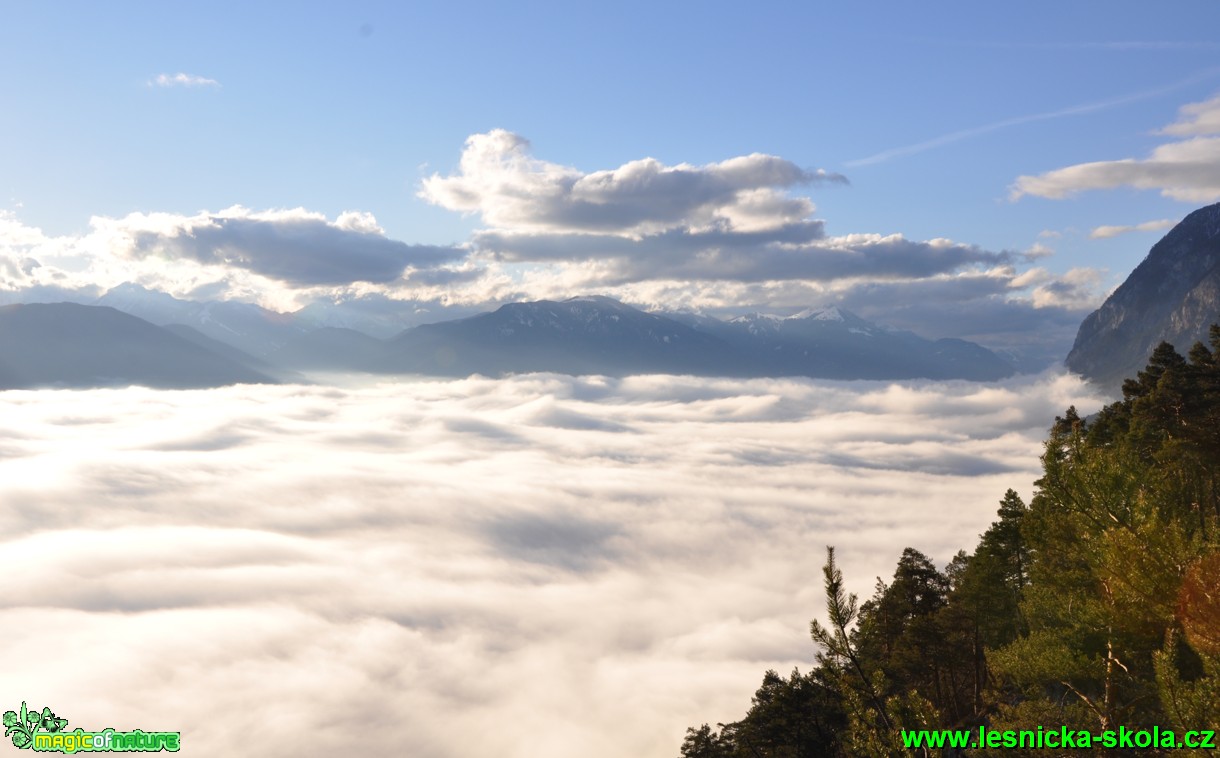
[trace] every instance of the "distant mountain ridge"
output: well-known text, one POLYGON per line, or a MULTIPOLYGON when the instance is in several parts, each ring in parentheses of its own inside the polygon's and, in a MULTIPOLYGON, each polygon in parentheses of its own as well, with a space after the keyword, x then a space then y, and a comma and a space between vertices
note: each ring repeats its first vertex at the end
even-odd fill
POLYGON ((926 340, 910 332, 882 327, 835 306, 807 309, 788 317, 752 313, 726 321, 700 320, 695 327, 722 338, 748 359, 762 373, 769 375, 801 375, 828 378, 853 379, 956 378, 989 381, 1013 375, 1013 366, 981 345, 957 339, 926 340))
MULTIPOLYGON (((99 297, 83 304, 109 306, 159 325, 178 324, 189 326, 212 338, 226 342, 256 357, 261 357, 281 348, 295 338, 321 328, 339 328, 359 331, 372 337, 388 339, 410 327, 440 319, 423 310, 413 309, 409 312, 384 313, 371 308, 360 298, 339 303, 316 302, 294 312, 278 312, 254 304, 235 301, 200 301, 184 300, 128 282, 112 288, 99 297)), ((473 308, 449 305, 443 312, 463 316, 476 314, 473 308)))
POLYGON ((1209 324, 1220 321, 1220 203, 1193 211, 1152 247, 1148 255, 1100 307, 1085 319, 1065 363, 1069 369, 1116 393, 1124 377, 1131 376, 1143 368, 1156 345, 1167 340, 1184 354, 1196 340, 1206 342, 1209 324))
POLYGON ((837 307, 811 308, 789 317, 753 313, 726 321, 696 314, 647 312, 602 295, 510 303, 488 313, 407 328, 389 339, 380 339, 346 327, 312 328, 296 317, 241 303, 198 303, 184 301, 130 284, 107 292, 92 306, 67 304, 12 306, 14 314, 55 314, 60 318, 109 326, 86 341, 31 323, 26 325, 26 336, 9 345, 0 368, 0 386, 60 385, 89 386, 127 382, 157 386, 214 386, 236 382, 303 381, 302 372, 352 372, 446 376, 491 375, 537 372, 619 375, 660 373, 739 377, 800 376, 841 379, 962 379, 990 381, 1014 374, 1012 366, 984 347, 957 339, 928 340, 907 332, 881 327, 837 307), (42 369, 23 368, 20 356, 40 356, 42 369), (126 355, 125 361, 109 361, 107 354, 126 355), (30 376, 9 376, 20 369, 30 376))
POLYGON ((812 308, 789 318, 755 314, 726 321, 699 315, 646 312, 604 296, 583 296, 564 300, 511 303, 477 316, 417 326, 385 342, 342 328, 319 330, 294 340, 268 359, 299 370, 320 369, 458 376, 474 374, 499 375, 540 371, 576 374, 676 373, 740 377, 795 376, 847 379, 955 378, 988 381, 1013 375, 1013 367, 986 348, 959 339, 927 340, 911 333, 887 329, 836 308, 812 308))
POLYGON ((717 360, 729 348, 723 341, 662 315, 645 312, 607 297, 588 296, 559 301, 539 301, 506 304, 493 312, 462 319, 420 326, 406 331, 391 340, 392 363, 400 370, 443 375, 478 373, 495 374, 547 371, 574 374, 684 373, 715 374, 721 362, 717 360))
POLYGON ((277 349, 294 337, 310 330, 300 324, 292 315, 269 310, 253 304, 230 301, 215 301, 201 302, 179 300, 168 294, 147 289, 139 285, 128 283, 112 288, 91 304, 111 307, 159 326, 179 324, 191 327, 208 337, 230 345, 246 353, 260 358, 277 349))
POLYGON ((160 388, 207 388, 239 383, 271 383, 275 380, 227 356, 212 352, 167 330, 112 308, 65 303, 12 305, 0 307, 0 389, 55 387, 87 387, 141 385, 160 388))

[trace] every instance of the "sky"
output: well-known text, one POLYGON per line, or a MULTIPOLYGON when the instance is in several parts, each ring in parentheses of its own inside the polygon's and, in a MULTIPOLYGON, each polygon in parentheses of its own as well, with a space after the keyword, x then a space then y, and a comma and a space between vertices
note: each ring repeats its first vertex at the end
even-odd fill
POLYGON ((1220 13, 1212 2, 1178 2, 1171 13, 1149 13, 1143 3, 904 4, 714 3, 343 3, 190 4, 9 2, 0 9, 0 86, 7 112, 0 125, 0 292, 4 302, 93 297, 127 280, 186 299, 239 299, 288 312, 317 301, 439 313, 452 304, 479 309, 514 300, 607 294, 646 308, 697 310, 718 315, 832 304, 933 337, 962 336, 1002 345, 1016 331, 1069 343, 1081 318, 1130 272, 1164 231, 1193 209, 1220 199, 1220 44, 1209 35, 1220 13))
POLYGON ((1010 486, 1029 500, 1048 420, 1072 402, 1091 413, 1098 402, 1077 377, 1048 374, 997 383, 861 382, 649 376, 620 379, 545 375, 350 386, 244 386, 198 391, 128 389, 0 392, 0 505, 0 625, 8 647, 0 710, 49 707, 72 728, 182 731, 183 754, 251 756, 373 756, 549 758, 668 758, 677 755, 686 727, 740 719, 767 669, 809 671, 816 662, 808 621, 825 615, 820 569, 832 544, 849 590, 869 598, 878 578, 889 580, 904 546, 916 547, 942 566, 960 549, 971 550, 1010 486))

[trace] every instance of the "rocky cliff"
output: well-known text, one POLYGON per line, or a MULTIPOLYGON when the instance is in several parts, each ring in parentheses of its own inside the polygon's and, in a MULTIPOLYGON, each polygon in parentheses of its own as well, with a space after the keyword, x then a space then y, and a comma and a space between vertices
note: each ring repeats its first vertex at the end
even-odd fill
POLYGON ((1118 289, 1082 323, 1073 347, 1066 360, 1067 367, 1117 394, 1122 381, 1144 367, 1151 352, 1162 341, 1171 341, 1184 355, 1195 341, 1206 341, 1209 324, 1220 321, 1220 203, 1192 212, 1150 250, 1149 254, 1118 289))

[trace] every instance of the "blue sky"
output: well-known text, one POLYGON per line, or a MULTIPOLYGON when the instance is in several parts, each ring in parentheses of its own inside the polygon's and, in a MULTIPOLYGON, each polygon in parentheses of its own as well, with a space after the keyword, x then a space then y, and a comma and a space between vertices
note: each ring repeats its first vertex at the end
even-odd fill
MULTIPOLYGON (((1170 222, 1220 196, 1220 179, 1174 193, 1174 181, 1048 174, 1089 162, 1142 160, 1167 143, 1209 139, 1207 129, 1159 131, 1191 120, 1179 110, 1220 94, 1220 9, 1210 2, 1181 2, 1154 14, 1145 3, 742 4, 628 3, 268 3, 264 4, 6 3, 0 11, 0 85, 7 111, 0 123, 0 198, 14 267, 31 258, 41 265, 42 284, 111 286, 125 277, 183 296, 208 292, 288 309, 317 298, 386 297, 430 303, 453 295, 462 280, 468 305, 519 296, 558 296, 561 289, 602 290, 645 305, 796 308, 799 300, 835 300, 882 318, 885 308, 863 295, 882 283, 890 302, 911 302, 946 282, 1008 265, 1005 300, 1082 313, 1131 271, 1170 222), (851 235, 895 235, 912 244, 944 238, 1009 258, 979 256, 901 276, 879 264, 876 283, 862 273, 800 289, 778 259, 761 273, 726 275, 736 288, 677 293, 704 257, 659 270, 637 264, 672 235, 625 255, 634 264, 608 268, 603 247, 564 257, 492 249, 507 236, 548 233, 551 246, 587 240, 592 228, 496 213, 505 197, 539 189, 528 182, 481 195, 474 204, 420 196, 428 177, 481 181, 458 168, 468 138, 497 130, 528 142, 513 160, 532 160, 527 173, 560 166, 573 176, 612 171, 650 157, 661 170, 685 164, 696 170, 759 152, 811 172, 805 179, 777 185, 751 178, 733 191, 807 200, 813 207, 805 217, 839 248, 858 244, 851 235), (269 226, 300 220, 293 208, 335 225, 346 211, 362 215, 343 229, 410 245, 461 248, 466 256, 441 256, 444 272, 415 282, 448 282, 427 290, 356 278, 346 290, 305 289, 246 262, 263 254, 246 238, 233 243, 237 256, 193 257, 189 273, 175 244, 156 244, 237 204, 269 226), (123 229, 124 250, 104 253, 98 218, 123 229), (1149 228, 1093 240, 1094 229, 1142 225, 1149 228), (529 283, 529 271, 550 265, 547 283, 529 283), (808 180, 817 170, 847 182, 808 180), (490 261, 503 286, 487 285, 490 261), (187 276, 191 286, 172 286, 171 276, 187 276), (895 295, 898 279, 915 287, 895 295)), ((634 239, 649 233, 685 234, 713 222, 742 232, 739 213, 702 209, 706 218, 600 231, 634 239)), ((1177 157, 1183 171, 1208 173, 1210 142, 1177 157)), ((17 276, 1 284, 13 292, 35 284, 17 276)), ((884 255, 928 255, 928 248, 893 249, 884 255)), ((851 250, 871 262, 879 242, 851 250)))

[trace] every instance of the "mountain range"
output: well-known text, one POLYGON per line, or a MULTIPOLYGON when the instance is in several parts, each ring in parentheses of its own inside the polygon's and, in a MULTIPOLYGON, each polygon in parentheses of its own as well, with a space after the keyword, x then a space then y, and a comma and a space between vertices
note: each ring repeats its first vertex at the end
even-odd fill
POLYGON ((755 313, 726 321, 690 313, 649 313, 603 296, 511 303, 487 313, 408 328, 384 339, 352 329, 317 325, 297 314, 281 314, 248 303, 184 301, 131 284, 113 288, 90 306, 67 303, 6 306, 0 312, 0 387, 142 384, 159 387, 213 386, 241 382, 301 381, 303 372, 356 372, 445 376, 500 375, 538 371, 578 374, 676 373, 734 377, 799 376, 844 379, 955 378, 988 381, 1012 375, 1013 367, 983 346, 957 339, 927 340, 912 333, 884 328, 836 308, 815 308, 787 317, 755 313))
POLYGON ((572 374, 604 374, 677 373, 736 377, 795 376, 848 379, 951 378, 994 380, 1013 374, 1012 366, 981 346, 958 340, 929 341, 911 333, 884 329, 838 309, 813 309, 787 318, 753 315, 727 322, 694 314, 648 313, 607 297, 587 296, 558 301, 517 302, 480 315, 412 327, 385 341, 349 329, 325 328, 292 336, 265 357, 275 365, 301 371, 354 371, 448 376, 493 375, 545 371, 572 374), (751 323, 767 326, 751 330, 751 323))

